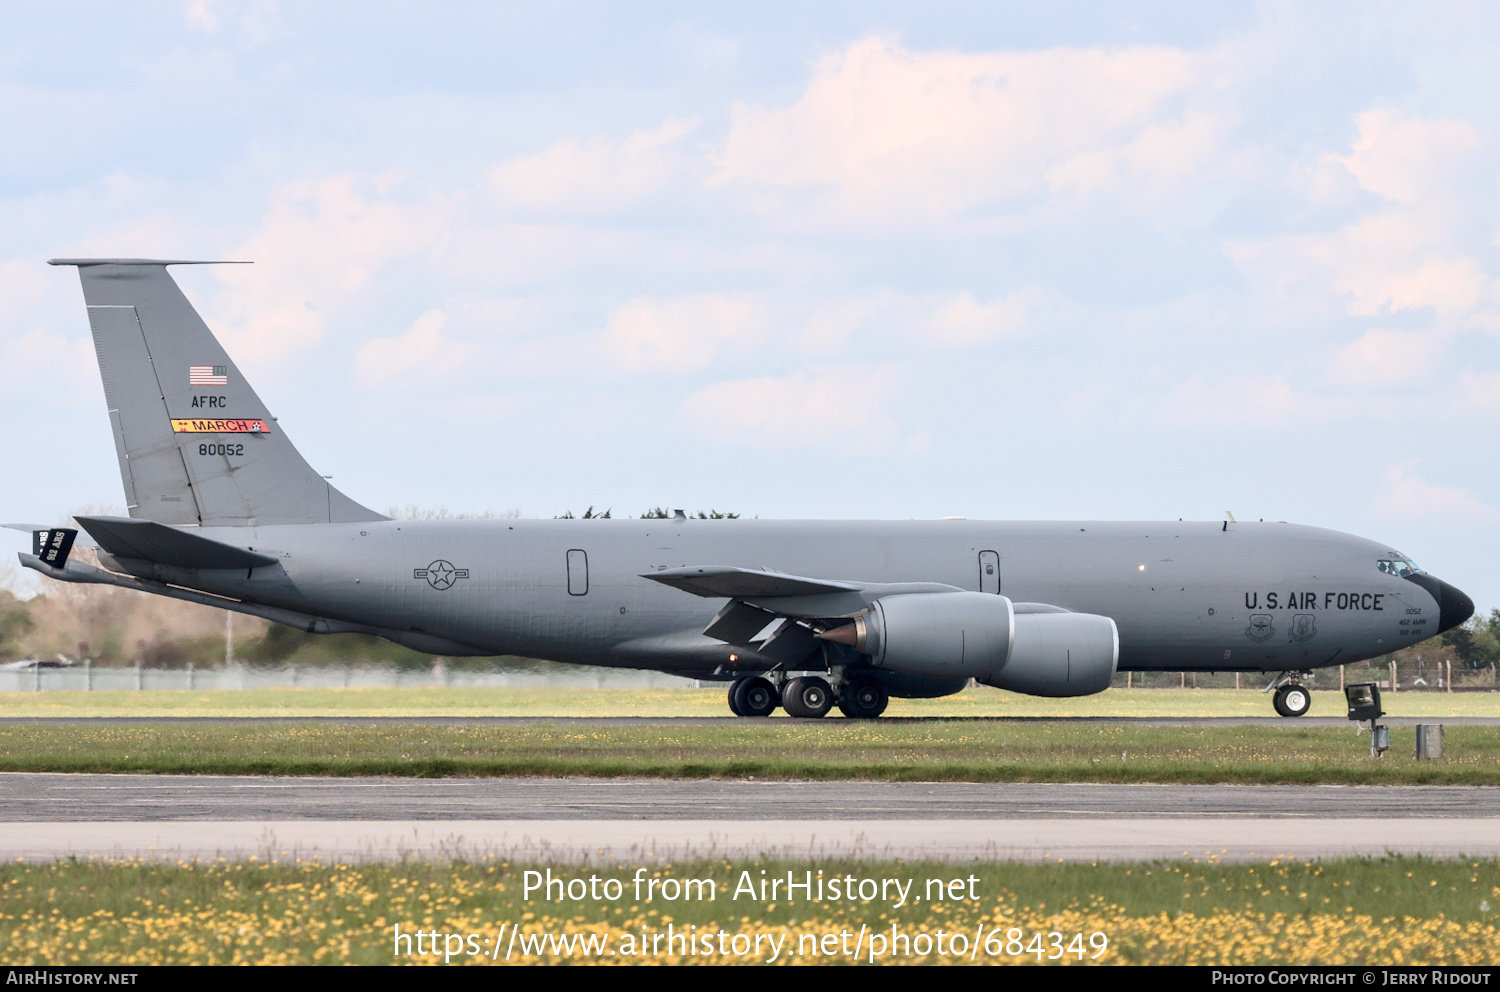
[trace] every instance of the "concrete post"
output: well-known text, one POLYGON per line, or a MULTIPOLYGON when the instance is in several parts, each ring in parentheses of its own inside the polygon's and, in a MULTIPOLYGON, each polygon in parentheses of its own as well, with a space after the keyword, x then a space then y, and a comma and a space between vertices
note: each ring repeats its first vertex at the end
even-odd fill
POLYGON ((85 687, 85 691, 92 691, 93 686, 92 671, 92 659, 87 657, 84 661, 85 687))
POLYGON ((138 658, 135 663, 135 687, 136 691, 143 691, 143 664, 142 660, 138 658))
POLYGON ((1451 659, 1445 660, 1446 674, 1446 691, 1451 693, 1452 689, 1452 676, 1451 659))
POLYGON ((1416 760, 1431 760, 1443 757, 1443 725, 1422 725, 1418 724, 1416 728, 1416 760))
POLYGON ((187 690, 192 692, 195 688, 195 666, 190 660, 187 665, 187 690))

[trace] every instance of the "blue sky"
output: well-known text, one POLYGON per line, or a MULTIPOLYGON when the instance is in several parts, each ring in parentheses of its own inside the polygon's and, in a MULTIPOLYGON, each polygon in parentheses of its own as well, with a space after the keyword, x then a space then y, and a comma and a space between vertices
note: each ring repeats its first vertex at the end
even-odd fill
POLYGON ((1500 230, 1497 226, 1497 7, 1481 4, 458 4, 198 2, 0 7, 0 463, 10 466, 0 517, 43 521, 122 500, 76 277, 46 257, 104 255, 254 259, 255 266, 178 270, 179 279, 312 463, 362 503, 550 515, 595 504, 629 515, 658 504, 800 518, 969 518, 1288 519, 1382 539, 1490 606, 1500 602, 1491 556, 1500 524, 1500 483, 1490 451, 1500 413, 1500 230))

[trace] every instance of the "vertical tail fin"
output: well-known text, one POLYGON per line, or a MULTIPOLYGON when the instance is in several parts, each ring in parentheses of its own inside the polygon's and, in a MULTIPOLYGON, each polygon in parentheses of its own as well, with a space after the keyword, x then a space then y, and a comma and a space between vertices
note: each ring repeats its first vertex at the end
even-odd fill
POLYGON ((102 377, 130 516, 168 524, 231 526, 266 524, 344 522, 386 519, 340 493, 306 463, 165 269, 168 264, 202 264, 162 260, 110 259, 53 259, 49 264, 78 266, 102 377))

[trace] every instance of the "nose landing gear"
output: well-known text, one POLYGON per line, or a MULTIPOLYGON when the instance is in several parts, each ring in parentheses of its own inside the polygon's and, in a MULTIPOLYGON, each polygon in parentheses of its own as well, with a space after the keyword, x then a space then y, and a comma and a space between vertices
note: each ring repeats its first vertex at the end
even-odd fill
POLYGON ((1272 703, 1276 712, 1283 717, 1293 718, 1303 716, 1309 711, 1311 703, 1310 691, 1301 683, 1302 677, 1310 673, 1298 672, 1283 672, 1265 691, 1274 691, 1272 703))

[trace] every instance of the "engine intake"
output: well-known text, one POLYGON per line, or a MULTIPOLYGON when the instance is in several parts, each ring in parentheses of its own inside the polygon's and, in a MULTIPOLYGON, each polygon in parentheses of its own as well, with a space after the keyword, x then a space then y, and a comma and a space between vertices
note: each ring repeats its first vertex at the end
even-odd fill
POLYGON ((974 592, 891 595, 876 601, 871 611, 856 618, 853 624, 822 635, 870 656, 876 667, 928 677, 971 678, 999 688, 1041 696, 1075 696, 1096 693, 1110 686, 1118 659, 1118 631, 1112 619, 1097 615, 1065 612, 1017 614, 1008 597, 974 592))

